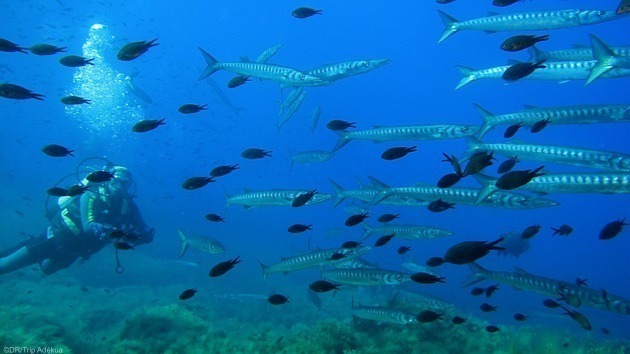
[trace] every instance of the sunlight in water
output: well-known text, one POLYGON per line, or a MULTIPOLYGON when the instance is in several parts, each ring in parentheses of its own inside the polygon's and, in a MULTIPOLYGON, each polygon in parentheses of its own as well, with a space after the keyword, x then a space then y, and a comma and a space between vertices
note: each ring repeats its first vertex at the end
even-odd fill
POLYGON ((138 101, 129 91, 130 77, 113 69, 104 55, 112 51, 112 44, 114 37, 109 32, 106 25, 98 24, 93 24, 89 30, 87 39, 82 48, 84 58, 94 58, 93 65, 87 65, 76 70, 73 81, 75 85, 72 91, 66 93, 92 100, 91 104, 68 106, 66 108, 67 113, 77 121, 80 127, 105 136, 115 138, 122 136, 121 132, 127 132, 134 123, 144 118, 144 112, 138 101))

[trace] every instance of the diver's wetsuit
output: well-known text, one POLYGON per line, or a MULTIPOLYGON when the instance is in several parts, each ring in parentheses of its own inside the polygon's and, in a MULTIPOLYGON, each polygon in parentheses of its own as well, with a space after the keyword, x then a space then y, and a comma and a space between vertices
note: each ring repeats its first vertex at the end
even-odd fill
POLYGON ((7 250, 0 252, 0 274, 5 274, 39 262, 42 270, 47 275, 69 266, 80 257, 87 260, 92 254, 96 253, 112 241, 108 234, 115 229, 123 230, 138 237, 130 242, 134 244, 151 243, 153 239, 153 229, 149 229, 143 220, 137 206, 129 196, 116 198, 107 196, 102 189, 99 193, 87 192, 71 201, 51 218, 51 225, 48 229, 48 235, 43 235, 31 238, 7 250))

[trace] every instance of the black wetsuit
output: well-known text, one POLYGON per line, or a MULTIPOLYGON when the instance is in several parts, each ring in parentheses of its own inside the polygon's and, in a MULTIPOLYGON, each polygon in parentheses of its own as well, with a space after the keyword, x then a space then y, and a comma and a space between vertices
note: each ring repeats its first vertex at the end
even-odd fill
POLYGON ((31 238, 7 250, 0 252, 0 274, 5 274, 36 263, 40 263, 43 273, 50 274, 68 267, 79 258, 88 259, 92 254, 96 253, 113 241, 109 234, 114 230, 122 230, 133 236, 128 242, 134 245, 153 242, 153 231, 144 222, 137 206, 129 196, 115 198, 109 197, 102 190, 98 193, 88 192, 76 197, 52 216, 49 234, 31 238))

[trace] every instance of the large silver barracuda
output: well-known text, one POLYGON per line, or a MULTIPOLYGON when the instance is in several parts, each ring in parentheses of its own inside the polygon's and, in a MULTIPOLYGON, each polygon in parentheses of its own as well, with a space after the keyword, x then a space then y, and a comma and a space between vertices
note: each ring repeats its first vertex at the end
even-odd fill
POLYGON ((379 184, 380 192, 372 202, 373 205, 378 204, 391 196, 403 196, 416 199, 431 201, 441 199, 446 202, 458 204, 473 205, 478 205, 490 207, 509 209, 532 209, 555 206, 560 204, 552 200, 509 192, 501 191, 495 192, 479 202, 480 189, 471 188, 442 188, 425 184, 418 184, 414 186, 404 187, 391 187, 378 180, 373 177, 369 177, 375 185, 379 184))
POLYGON ((380 322, 391 323, 405 325, 417 323, 416 316, 405 311, 387 307, 377 306, 353 306, 351 312, 353 316, 364 319, 380 322))
POLYGON ((212 254, 217 254, 221 253, 225 251, 224 245, 217 241, 211 238, 205 237, 188 237, 180 230, 178 230, 178 233, 182 242, 180 257, 184 255, 190 245, 198 250, 212 254))
POLYGON ((489 111, 479 105, 475 104, 475 107, 478 111, 483 121, 478 137, 481 139, 485 135, 496 126, 501 125, 509 125, 520 124, 524 126, 532 126, 537 122, 548 119, 554 125, 577 124, 609 123, 630 122, 630 104, 612 105, 584 105, 557 107, 539 107, 527 106, 527 109, 515 113, 496 115, 489 111))
POLYGON ((380 235, 388 235, 396 232, 396 238, 407 239, 430 239, 446 237, 455 234, 451 231, 431 226, 413 225, 401 225, 389 224, 381 226, 372 227, 365 223, 361 223, 365 231, 363 236, 363 240, 375 234, 380 235))
POLYGON ((264 274, 264 277, 271 273, 283 273, 287 274, 290 272, 319 266, 330 265, 334 265, 338 263, 342 263, 354 258, 358 257, 368 252, 373 247, 365 246, 352 248, 338 248, 316 251, 296 256, 283 258, 280 262, 270 265, 266 265, 260 262, 259 262, 264 274), (330 259, 336 254, 344 255, 342 258, 336 260, 330 259))
POLYGON ((470 140, 468 149, 460 161, 463 161, 477 151, 489 151, 510 157, 518 156, 519 159, 546 162, 614 171, 626 172, 630 171, 630 155, 620 153, 561 146, 518 143, 517 142, 503 143, 485 143, 478 141, 470 140))
POLYGON ((348 285, 365 286, 399 285, 411 281, 411 275, 400 272, 392 271, 383 269, 367 268, 337 268, 323 271, 322 274, 322 278, 334 282, 348 285))
POLYGON ((219 62, 203 49, 199 48, 206 61, 207 66, 198 79, 202 80, 219 70, 223 70, 244 76, 251 76, 293 86, 319 86, 327 85, 331 84, 317 77, 313 76, 292 68, 263 63, 253 62, 219 62))
MULTIPOLYGON (((532 178, 528 183, 515 189, 539 193, 549 194, 554 193, 593 193, 616 194, 625 194, 630 193, 630 173, 562 173, 560 174, 546 174, 532 178)), ((495 185, 496 179, 480 174, 473 175, 483 186, 478 195, 477 203, 481 203, 487 198, 491 197, 500 191, 495 185)))
MULTIPOLYGON (((372 186, 361 186, 361 188, 353 190, 346 190, 334 181, 330 179, 329 180, 334 192, 334 196, 333 207, 338 205, 346 199, 358 200, 367 203, 371 203, 379 192, 379 189, 372 186)), ((390 196, 390 197, 382 201, 381 204, 386 204, 400 206, 427 206, 430 202, 428 201, 420 200, 403 196, 390 196)))
MULTIPOLYGON (((595 60, 591 46, 578 46, 574 48, 554 51, 543 51, 535 46, 531 46, 528 50, 530 57, 528 61, 536 62, 544 59, 548 61, 584 61, 595 60)), ((630 46, 615 46, 609 48, 616 56, 630 56, 630 46)))
POLYGON ((591 10, 565 9, 567 10, 526 12, 520 13, 500 14, 463 21, 459 21, 451 16, 439 10, 437 10, 445 26, 445 28, 438 42, 439 44, 457 32, 463 30, 479 30, 489 32, 518 31, 544 30, 582 26, 596 24, 622 18, 625 16, 617 14, 613 11, 599 10, 591 10))
POLYGON ((327 151, 321 150, 312 150, 308 151, 297 152, 296 154, 291 154, 291 158, 290 167, 292 168, 295 163, 305 164, 314 163, 320 163, 325 162, 329 160, 334 156, 334 152, 327 151))
POLYGON ((301 105, 308 94, 308 91, 304 90, 289 106, 282 109, 281 118, 277 125, 278 131, 280 131, 283 125, 290 120, 297 111, 301 105))
POLYGON ((328 64, 306 71, 308 75, 314 76, 328 82, 332 82, 349 77, 366 73, 381 67, 392 61, 389 59, 372 59, 370 60, 364 60, 350 61, 332 64, 328 64))
POLYGON ((479 130, 479 126, 465 125, 414 125, 412 126, 376 126, 374 129, 349 131, 337 131, 339 139, 336 145, 333 149, 333 152, 338 150, 352 140, 365 140, 377 142, 392 141, 419 140, 437 140, 456 139, 476 135, 479 130))
POLYGON ((269 59, 275 55, 282 46, 282 44, 278 44, 268 48, 265 50, 257 57, 256 62, 261 63, 266 63, 269 59))
MULTIPOLYGON (((246 208, 272 206, 291 206, 294 199, 301 194, 308 193, 308 190, 282 189, 273 189, 271 190, 263 190, 257 191, 245 190, 244 193, 232 196, 226 195, 226 199, 227 207, 233 204, 243 205, 246 208)), ((329 200, 333 198, 333 195, 317 192, 305 205, 312 205, 321 203, 329 200)))
POLYGON ((615 295, 609 294, 605 290, 575 285, 571 282, 566 282, 531 274, 522 270, 518 269, 514 272, 504 272, 487 270, 476 263, 469 263, 472 273, 462 286, 468 286, 486 279, 499 282, 523 290, 536 292, 553 297, 563 296, 570 305, 577 307, 582 305, 598 309, 620 314, 630 315, 630 300, 615 295))
POLYGON ((591 45, 594 58, 597 62, 591 70, 587 79, 586 84, 588 84, 598 78, 603 76, 611 71, 615 69, 630 69, 630 57, 626 56, 620 56, 616 54, 600 39, 592 34, 590 34, 591 45))
MULTIPOLYGON (((544 68, 537 69, 531 74, 519 80, 547 80, 558 81, 581 80, 588 80, 591 71, 597 63, 596 59, 588 61, 568 61, 546 62, 544 68)), ((455 88, 457 90, 475 81, 483 79, 499 79, 503 80, 502 75, 512 65, 507 65, 478 70, 464 66, 456 65, 457 68, 464 76, 455 88)), ((630 68, 614 68, 601 75, 600 78, 617 78, 630 76, 630 68)), ((593 81, 589 80, 585 85, 593 81)))

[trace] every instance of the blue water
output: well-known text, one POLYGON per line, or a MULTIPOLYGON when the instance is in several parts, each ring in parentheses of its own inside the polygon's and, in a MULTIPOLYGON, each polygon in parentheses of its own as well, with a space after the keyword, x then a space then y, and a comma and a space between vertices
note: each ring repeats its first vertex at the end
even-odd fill
MULTIPOLYGON (((39 235, 48 224, 44 214, 45 191, 74 170, 82 159, 100 155, 130 168, 137 182, 137 200, 146 221, 157 229, 155 242, 121 256, 128 270, 121 276, 114 273, 113 252, 108 248, 85 263, 57 273, 40 284, 36 269, 23 276, 2 276, 0 304, 30 304, 34 313, 71 295, 51 290, 43 304, 17 289, 31 288, 44 297, 45 287, 84 286, 96 288, 151 287, 160 305, 179 304, 178 292, 191 287, 199 288, 195 312, 211 312, 221 305, 202 302, 204 294, 241 293, 268 295, 277 291, 302 301, 308 284, 319 278, 319 270, 300 271, 286 276, 273 274, 263 281, 257 259, 267 264, 308 250, 308 234, 311 249, 337 247, 343 241, 362 237, 362 229, 343 227, 348 201, 333 209, 330 202, 303 208, 275 207, 247 210, 235 205, 226 210, 225 197, 250 189, 293 188, 332 193, 328 177, 350 190, 357 187, 356 178, 366 183, 369 174, 392 186, 433 183, 451 170, 441 161, 443 152, 459 155, 467 148, 465 140, 372 143, 363 141, 351 142, 326 163, 290 167, 290 151, 331 150, 338 138, 324 126, 330 119, 356 120, 359 130, 381 125, 446 124, 482 124, 472 104, 477 103, 498 115, 518 111, 523 105, 558 106, 585 104, 628 104, 628 79, 600 79, 585 88, 582 81, 562 83, 530 80, 506 85, 498 80, 481 80, 453 92, 461 77, 454 64, 482 68, 504 65, 508 59, 527 60, 527 53, 505 53, 498 45, 512 33, 487 34, 477 31, 463 31, 436 45, 444 26, 435 10, 440 9, 461 20, 485 16, 487 11, 512 12, 571 8, 615 10, 617 0, 525 1, 504 9, 493 8, 488 1, 459 0, 446 6, 430 2, 318 2, 307 4, 285 1, 208 1, 164 2, 68 1, 6 2, 0 5, 1 37, 27 47, 41 42, 68 47, 68 54, 82 55, 85 43, 96 38, 103 40, 102 74, 122 81, 87 75, 76 79, 79 69, 63 67, 57 61, 63 54, 48 57, 0 52, 0 81, 21 85, 46 96, 44 102, 0 99, 0 138, 3 143, 0 206, 1 248, 9 247, 30 235, 39 235), (277 83, 256 80, 234 90, 224 87, 233 74, 220 71, 211 76, 234 107, 243 109, 237 117, 206 82, 196 80, 206 64, 196 47, 202 47, 221 61, 236 61, 245 54, 252 59, 267 48, 279 43, 283 46, 270 62, 305 70, 327 63, 388 57, 392 62, 370 73, 341 80, 330 86, 312 88, 296 115, 277 133, 280 92, 277 83), (154 259, 177 259, 180 245, 177 229, 218 239, 227 246, 224 255, 208 255, 192 249, 182 258, 201 267, 157 266, 154 259), (240 169, 199 190, 186 191, 180 186, 187 177, 206 175, 214 166, 237 163, 240 169), (99 94, 91 111, 67 109, 58 99, 80 90, 80 81, 99 94), (116 52, 128 42, 158 38, 159 45, 132 62, 116 61, 116 52), (244 261, 222 278, 208 279, 205 273, 216 263, 238 256, 244 261), (417 145, 419 151, 397 161, 383 161, 379 155, 389 147, 417 145), (74 157, 52 159, 39 150, 52 142, 77 150, 74 157), (166 118, 166 125, 143 135, 131 132, 131 126, 139 120, 166 118), (239 155, 248 146, 273 150, 273 158, 246 160, 239 155), (323 15, 300 20, 289 14, 301 4, 323 9, 323 15), (149 105, 127 91, 125 81, 134 73, 134 83, 154 101, 149 105), (208 104, 208 110, 194 115, 181 115, 176 108, 185 103, 208 104), (285 231, 293 223, 314 224, 312 232, 295 236, 285 231), (322 110, 319 126, 311 136, 311 114, 318 104, 322 110), (202 217, 209 212, 226 215, 227 223, 211 224, 202 217), (343 236, 326 237, 326 230, 344 228, 343 236), (89 29, 95 24, 106 25, 96 33, 89 29)), ((400 223, 436 226, 454 231, 455 236, 437 240, 396 240, 364 257, 384 268, 400 270, 401 258, 395 251, 401 244, 413 247, 407 258, 421 263, 463 240, 495 240, 498 235, 539 223, 544 227, 531 242, 531 250, 516 259, 489 255, 479 262, 489 269, 512 270, 515 265, 534 274, 571 282, 577 277, 588 279, 589 286, 630 299, 627 229, 610 241, 597 240, 599 231, 607 222, 628 217, 628 195, 584 194, 548 195, 561 206, 531 210, 507 210, 460 205, 439 215, 420 207, 375 206, 368 221, 373 225, 381 212, 401 213, 400 223), (575 230, 569 237, 551 237, 550 228, 569 223, 575 230)), ((503 332, 514 332, 520 324, 511 319, 514 312, 528 313, 530 326, 585 334, 597 345, 630 340, 628 316, 581 307, 593 325, 593 332, 583 332, 576 323, 541 305, 544 296, 503 286, 489 301, 500 308, 497 313, 485 314, 477 308, 482 301, 459 286, 469 273, 466 266, 445 265, 438 269, 448 283, 417 288, 453 303, 460 312, 503 327, 503 332), (600 327, 609 328, 611 336, 602 335, 600 327)), ((535 136, 522 129, 516 137, 525 141, 629 153, 627 124, 551 125, 535 136)), ((589 44, 589 32, 611 45, 627 45, 628 18, 593 26, 546 31, 552 38, 539 46, 545 50, 567 49, 574 44, 589 44)), ((336 321, 348 321, 351 295, 327 299, 336 321)), ((99 300, 74 291, 78 317, 99 300)), ((489 142, 503 141, 501 126, 483 138, 489 142)), ((581 171, 567 166, 545 164, 552 172, 581 171)), ((536 168, 541 163, 524 161, 517 168, 536 168)), ((119 334, 113 328, 106 342, 109 347, 119 334)), ((468 177, 457 186, 479 186, 468 177)), ((485 172, 496 172, 497 162, 485 172)), ((137 297, 138 307, 148 305, 137 297)))

